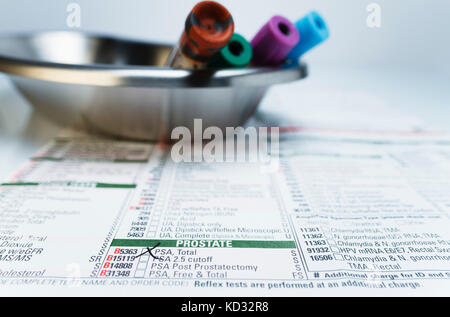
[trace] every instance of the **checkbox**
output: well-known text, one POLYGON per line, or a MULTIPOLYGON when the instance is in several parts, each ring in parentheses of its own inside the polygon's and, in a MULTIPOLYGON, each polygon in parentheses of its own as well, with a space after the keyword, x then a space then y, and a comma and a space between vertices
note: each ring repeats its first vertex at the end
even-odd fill
POLYGON ((143 262, 145 263, 139 263, 137 267, 137 270, 145 270, 147 265, 147 263, 143 262))
POLYGON ((329 240, 329 239, 333 239, 333 236, 330 234, 324 234, 325 238, 329 240))
POLYGON ((330 250, 331 248, 332 252, 337 252, 335 253, 339 252, 339 249, 338 248, 334 246, 330 246, 330 250))
POLYGON ((332 254, 334 255, 335 260, 342 261, 344 260, 342 255, 337 253, 332 254))
POLYGON ((337 247, 336 241, 332 239, 329 239, 328 241, 328 245, 331 247, 337 247))

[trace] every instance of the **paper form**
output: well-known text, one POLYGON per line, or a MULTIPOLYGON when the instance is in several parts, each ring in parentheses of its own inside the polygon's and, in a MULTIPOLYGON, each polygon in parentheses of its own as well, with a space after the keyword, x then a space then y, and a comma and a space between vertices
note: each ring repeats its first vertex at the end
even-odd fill
POLYGON ((281 135, 280 168, 270 174, 257 163, 174 163, 170 157, 170 149, 162 144, 149 144, 81 137, 57 139, 34 156, 27 165, 0 186, 0 294, 5 295, 19 294, 140 295, 172 296, 177 295, 262 295, 293 296, 328 295, 447 295, 450 290, 450 140, 442 135, 416 134, 373 134, 368 138, 360 135, 292 132, 281 135), (152 251, 155 258, 146 251, 157 245, 152 251))
POLYGON ((425 123, 420 119, 411 114, 406 114, 389 105, 389 102, 377 95, 371 94, 366 91, 342 89, 324 88, 321 82, 315 84, 307 81, 282 85, 273 89, 263 101, 260 109, 252 120, 254 122, 263 121, 267 124, 284 127, 291 126, 297 126, 307 129, 317 130, 322 129, 339 131, 341 130, 382 132, 390 131, 403 132, 408 131, 429 130, 425 123))

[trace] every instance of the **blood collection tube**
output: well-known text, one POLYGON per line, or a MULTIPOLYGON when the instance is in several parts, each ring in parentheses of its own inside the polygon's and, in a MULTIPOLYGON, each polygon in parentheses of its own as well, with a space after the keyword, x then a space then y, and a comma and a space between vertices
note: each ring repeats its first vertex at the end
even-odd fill
POLYGON ((208 63, 208 67, 215 68, 241 68, 247 66, 250 62, 252 58, 253 54, 253 50, 251 45, 242 35, 235 33, 225 47, 224 47, 217 53, 212 57, 208 63))
POLYGON ((312 11, 296 22, 295 25, 300 34, 301 38, 297 45, 296 45, 288 55, 288 59, 296 63, 302 55, 316 46, 320 44, 329 38, 329 30, 325 21, 317 11, 312 11))
POLYGON ((256 66, 276 66, 280 65, 288 54, 300 40, 300 36, 296 27, 286 18, 279 16, 274 16, 265 24, 255 36, 251 42, 253 49, 253 55, 252 64, 256 66))
POLYGON ((231 15, 227 9, 219 3, 211 1, 203 1, 196 4, 188 16, 185 23, 185 29, 179 41, 179 46, 175 48, 168 61, 167 65, 176 68, 184 68, 197 69, 206 68, 210 58, 228 43, 234 32, 234 23, 231 15))

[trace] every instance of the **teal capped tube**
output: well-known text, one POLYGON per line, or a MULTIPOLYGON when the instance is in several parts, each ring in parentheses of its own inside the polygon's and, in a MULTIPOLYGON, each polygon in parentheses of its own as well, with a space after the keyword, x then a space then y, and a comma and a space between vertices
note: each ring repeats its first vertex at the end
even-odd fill
POLYGON ((320 44, 329 38, 329 30, 326 23, 319 13, 312 11, 296 22, 295 25, 300 34, 300 40, 298 44, 291 50, 287 57, 290 60, 296 62, 302 55, 316 46, 320 44))
POLYGON ((252 58, 253 52, 251 44, 241 35, 234 33, 227 45, 219 51, 219 52, 212 56, 208 64, 209 67, 214 68, 239 68, 247 66, 250 62, 252 58))

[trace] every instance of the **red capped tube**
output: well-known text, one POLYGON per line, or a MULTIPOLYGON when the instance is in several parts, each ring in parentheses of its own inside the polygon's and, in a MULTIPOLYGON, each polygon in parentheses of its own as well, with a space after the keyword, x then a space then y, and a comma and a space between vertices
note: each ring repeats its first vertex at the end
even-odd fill
POLYGON ((217 2, 211 1, 203 1, 196 4, 186 19, 184 31, 180 39, 179 46, 169 59, 168 65, 175 68, 191 68, 195 69, 202 68, 206 68, 207 63, 212 56, 224 47, 228 43, 234 32, 234 22, 232 16, 226 8, 217 2))

